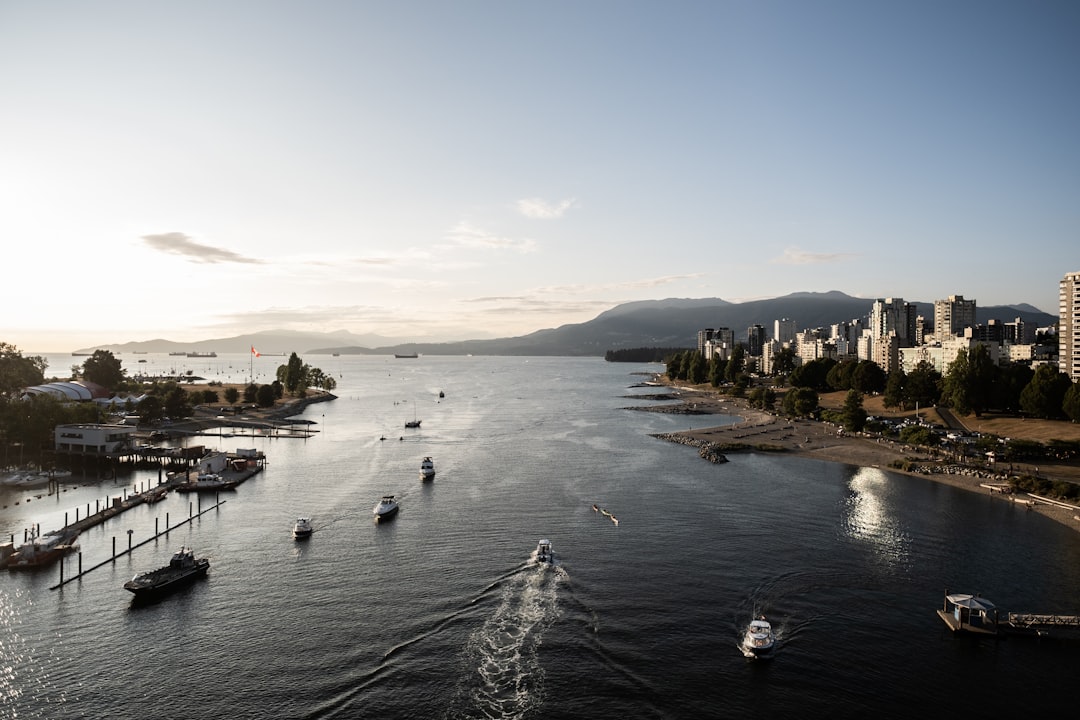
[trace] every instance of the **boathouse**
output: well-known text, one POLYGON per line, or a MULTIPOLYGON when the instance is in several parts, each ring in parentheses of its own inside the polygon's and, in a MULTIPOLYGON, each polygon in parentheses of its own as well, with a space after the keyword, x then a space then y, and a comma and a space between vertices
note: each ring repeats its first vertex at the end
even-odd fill
POLYGON ((112 424, 66 424, 55 426, 55 448, 57 452, 73 454, 109 456, 130 449, 136 429, 132 426, 112 424))
POLYGON ((938 610, 939 615, 953 632, 996 635, 1000 632, 999 626, 998 611, 994 603, 978 595, 964 594, 946 594, 943 608, 938 610))

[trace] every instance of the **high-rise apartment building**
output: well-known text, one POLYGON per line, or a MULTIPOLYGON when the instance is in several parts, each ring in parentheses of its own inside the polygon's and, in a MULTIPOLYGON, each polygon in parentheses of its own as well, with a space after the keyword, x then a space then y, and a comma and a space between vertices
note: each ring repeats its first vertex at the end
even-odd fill
POLYGON ((900 347, 907 347, 913 344, 915 336, 917 314, 915 306, 905 302, 902 298, 886 298, 876 300, 871 307, 870 324, 871 334, 876 340, 892 336, 896 337, 900 347))
POLYGON ((1080 379, 1080 272, 1073 272, 1065 275, 1059 286, 1059 323, 1058 327, 1059 349, 1059 371, 1065 374, 1074 382, 1080 379))
POLYGON ((785 318, 774 320, 774 328, 773 339, 780 343, 790 343, 794 341, 796 336, 796 325, 794 319, 785 318))
POLYGON ((944 300, 938 300, 934 302, 934 333, 939 341, 947 337, 963 335, 965 328, 976 326, 976 300, 965 300, 962 295, 953 295, 944 300))
POLYGON ((761 357, 766 341, 766 332, 764 327, 759 323, 749 327, 747 331, 747 355, 757 357, 761 357))

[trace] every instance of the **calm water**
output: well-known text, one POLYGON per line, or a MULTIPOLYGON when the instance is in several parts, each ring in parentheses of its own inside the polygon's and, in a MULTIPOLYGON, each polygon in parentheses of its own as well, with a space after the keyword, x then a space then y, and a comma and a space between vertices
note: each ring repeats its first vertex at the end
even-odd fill
MULTIPOLYGON (((269 456, 266 471, 227 495, 222 507, 55 592, 59 570, 0 575, 0 718, 557 718, 896 717, 931 711, 999 716, 1073 707, 1078 646, 1015 638, 1001 642, 953 638, 935 614, 945 591, 981 592, 1006 610, 1080 613, 1080 534, 998 500, 883 471, 789 457, 734 455, 726 465, 710 465, 689 449, 647 436, 704 423, 703 419, 624 410, 650 366, 605 363, 598 359, 457 357, 387 358, 304 358, 339 377, 338 400, 307 409, 320 432, 310 440, 212 436, 194 442, 226 450, 256 446, 269 456), (212 558, 209 578, 152 606, 134 607, 121 584, 135 572, 159 566, 184 543, 212 558), (771 663, 747 661, 736 648, 741 629, 754 613, 765 613, 779 630, 779 648, 771 663), (384 492, 400 496, 402 511, 389 523, 374 524, 370 509, 384 492), (551 569, 530 564, 530 555, 540 537, 551 539, 558 563, 551 569), (313 516, 317 533, 299 544, 288 532, 299 514, 313 516), (438 473, 431 483, 418 480, 419 461, 433 455, 438 473), (591 509, 594 502, 618 516, 618 526, 591 509), (419 431, 402 428, 414 415, 423 421, 419 431)), ((55 529, 70 512, 157 476, 142 469, 115 480, 74 478, 60 495, 32 498, 1 489, 0 532, 18 535, 32 522, 55 529)), ((80 537, 85 567, 109 557, 111 545, 151 535, 156 521, 186 517, 193 496, 173 495, 161 503, 136 509, 80 537)), ((150 355, 146 365, 197 362, 196 375, 246 378, 250 359, 239 356, 199 361, 150 355)), ((260 358, 263 382, 285 358, 260 358)))

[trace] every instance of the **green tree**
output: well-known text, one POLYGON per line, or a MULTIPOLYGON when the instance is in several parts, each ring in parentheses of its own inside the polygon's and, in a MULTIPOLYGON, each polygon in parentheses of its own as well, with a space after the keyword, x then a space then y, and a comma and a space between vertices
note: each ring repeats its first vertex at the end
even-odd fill
POLYGON ((1080 382, 1072 382, 1064 396, 1062 407, 1064 413, 1074 422, 1080 422, 1080 382))
POLYGON ((6 343, 0 342, 0 397, 12 396, 27 387, 42 384, 44 380, 44 371, 47 366, 47 360, 41 356, 23 357, 21 352, 13 345, 6 343))
POLYGON ((748 396, 748 401, 751 407, 759 408, 770 412, 774 408, 776 400, 776 394, 774 390, 768 387, 762 386, 757 386, 752 389, 748 396))
POLYGON ((1070 387, 1071 382, 1066 374, 1060 372, 1055 365, 1043 364, 1036 369, 1033 378, 1020 394, 1020 408, 1026 413, 1039 418, 1053 419, 1062 417, 1065 397, 1070 387))
POLYGON ((240 393, 238 389, 231 386, 226 388, 224 392, 224 396, 227 403, 232 404, 236 404, 240 397, 240 393))
POLYGON ((818 393, 810 387, 795 387, 784 394, 783 403, 783 409, 785 414, 792 417, 802 417, 809 416, 817 410, 819 405, 818 393))
POLYGON ((1020 411, 1020 397, 1023 390, 1031 381, 1034 376, 1034 371, 1028 364, 1010 363, 1000 368, 999 379, 995 392, 995 407, 1006 412, 1015 413, 1020 411))
POLYGON ((883 396, 883 405, 887 408, 897 408, 906 409, 905 400, 905 388, 907 376, 900 367, 888 373, 887 380, 883 396))
POLYGON ((969 415, 972 411, 972 402, 971 395, 972 391, 971 370, 967 350, 960 350, 955 358, 949 365, 943 378, 943 387, 941 395, 941 401, 960 415, 969 415))
POLYGON ((940 439, 927 427, 919 425, 914 425, 903 428, 900 432, 899 437, 902 443, 925 446, 933 446, 938 444, 940 439))
POLYGON ((726 365, 725 374, 728 381, 735 382, 739 375, 743 373, 746 363, 745 361, 746 349, 744 344, 740 342, 735 345, 729 358, 726 365))
POLYGON ((189 393, 176 383, 170 383, 167 388, 162 399, 164 414, 170 418, 174 419, 178 419, 190 417, 193 413, 193 409, 189 393))
POLYGON ((686 372, 687 380, 692 384, 699 384, 705 382, 706 370, 706 361, 700 353, 695 352, 690 359, 686 372))
POLYGON ((265 408, 272 407, 275 403, 275 394, 274 389, 270 384, 265 384, 260 386, 256 394, 256 402, 260 407, 265 408))
POLYGON ((301 386, 306 384, 306 380, 304 376, 304 365, 300 357, 294 351, 290 356, 287 364, 279 368, 277 379, 281 381, 290 394, 295 393, 301 386))
POLYGON ((986 344, 976 344, 972 349, 969 359, 970 402, 973 411, 977 418, 993 406, 996 385, 999 374, 999 369, 992 358, 986 344))
POLYGON ((789 381, 793 387, 807 387, 819 391, 825 391, 829 389, 827 378, 829 373, 838 362, 830 358, 817 358, 798 367, 792 372, 789 381))
POLYGON ((82 363, 82 378, 110 390, 114 390, 124 382, 124 372, 121 367, 121 361, 115 357, 111 351, 98 349, 82 363))
POLYGON ((774 354, 773 363, 774 373, 784 375, 791 373, 797 368, 797 356, 794 349, 790 346, 783 346, 774 354))
POLYGON ((932 364, 926 361, 920 361, 907 376, 905 386, 905 409, 915 404, 921 407, 932 407, 938 404, 941 394, 942 374, 936 370, 932 364))
POLYGON ((682 370, 684 355, 684 353, 681 352, 672 354, 666 363, 666 373, 670 381, 676 381, 682 377, 682 370))
POLYGON ((155 394, 144 397, 137 405, 137 411, 141 424, 155 424, 160 422, 165 415, 164 405, 160 396, 155 394))
POLYGON ((250 384, 245 387, 243 394, 244 402, 247 403, 253 403, 255 402, 258 390, 258 386, 254 384, 250 384))
POLYGON ((858 432, 862 430, 866 423, 867 417, 867 413, 863 406, 863 394, 857 390, 853 388, 846 395, 844 404, 841 411, 841 422, 844 428, 853 432, 858 432))
POLYGON ((879 364, 868 360, 861 360, 856 363, 851 375, 849 387, 863 393, 879 393, 885 389, 886 381, 886 374, 879 364))

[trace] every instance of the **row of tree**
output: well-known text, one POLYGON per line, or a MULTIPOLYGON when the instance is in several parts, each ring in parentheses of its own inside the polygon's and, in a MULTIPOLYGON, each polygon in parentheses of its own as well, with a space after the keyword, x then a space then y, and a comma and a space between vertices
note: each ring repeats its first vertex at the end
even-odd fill
MULTIPOLYGON (((799 417, 816 411, 816 393, 843 390, 855 391, 862 394, 882 393, 885 407, 905 409, 942 405, 961 415, 979 416, 987 412, 1018 414, 1047 419, 1080 421, 1080 386, 1052 365, 1043 364, 1034 369, 1020 363, 996 364, 984 346, 977 345, 969 352, 962 349, 943 375, 927 362, 920 362, 909 374, 900 369, 887 373, 876 363, 866 360, 817 359, 795 367, 786 347, 777 358, 776 385, 790 387, 784 398, 784 411, 799 417), (785 373, 778 368, 791 366, 785 373)), ((668 378, 698 384, 708 382, 715 387, 730 385, 734 394, 741 397, 750 385, 740 344, 736 346, 730 359, 707 359, 695 350, 684 350, 665 359, 668 378)), ((755 388, 748 400, 759 406, 768 400, 768 394, 755 388)))

